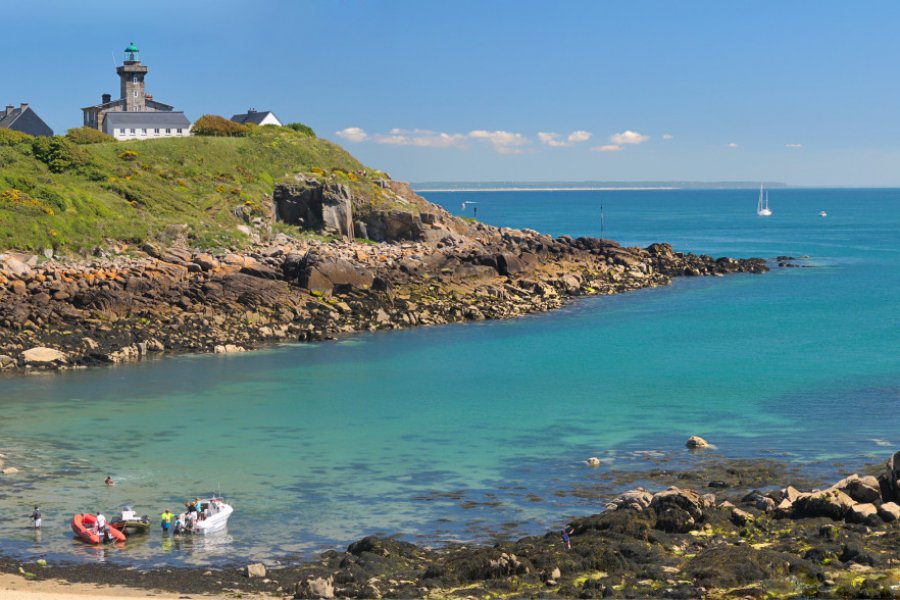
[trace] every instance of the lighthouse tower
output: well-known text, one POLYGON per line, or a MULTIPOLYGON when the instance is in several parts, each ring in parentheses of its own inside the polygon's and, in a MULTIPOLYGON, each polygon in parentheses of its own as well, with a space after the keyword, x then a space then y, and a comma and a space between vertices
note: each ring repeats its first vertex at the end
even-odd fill
POLYGON ((120 79, 120 98, 125 101, 125 112, 142 112, 146 111, 145 85, 144 80, 149 69, 140 63, 139 50, 132 41, 125 50, 125 56, 124 63, 116 69, 120 79))

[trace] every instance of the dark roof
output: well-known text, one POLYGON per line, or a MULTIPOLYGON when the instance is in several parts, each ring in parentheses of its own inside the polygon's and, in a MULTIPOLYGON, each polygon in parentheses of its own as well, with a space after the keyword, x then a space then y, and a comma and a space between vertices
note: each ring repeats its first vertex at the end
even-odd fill
POLYGON ((40 136, 52 136, 54 131, 41 119, 33 109, 26 105, 24 109, 21 107, 13 109, 9 114, 0 106, 0 128, 10 129, 31 135, 40 136))
POLYGON ((233 121, 242 124, 252 123, 258 125, 264 120, 266 116, 271 114, 275 119, 281 122, 273 112, 269 111, 252 111, 247 113, 234 115, 231 119, 233 121))
POLYGON ((103 109, 126 103, 124 97, 116 100, 112 100, 109 102, 86 107, 84 107, 80 110, 99 109, 103 109))
POLYGON ((154 112, 110 112, 105 114, 104 127, 152 128, 166 127, 185 128, 190 127, 191 123, 185 116, 183 112, 162 111, 154 112))

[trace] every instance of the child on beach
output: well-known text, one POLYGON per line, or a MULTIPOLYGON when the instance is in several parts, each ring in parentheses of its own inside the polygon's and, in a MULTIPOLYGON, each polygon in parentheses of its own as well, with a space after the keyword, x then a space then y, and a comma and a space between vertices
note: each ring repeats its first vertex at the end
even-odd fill
POLYGON ((571 548, 571 541, 570 536, 574 534, 574 528, 570 527, 562 529, 562 539, 565 546, 567 550, 571 548))

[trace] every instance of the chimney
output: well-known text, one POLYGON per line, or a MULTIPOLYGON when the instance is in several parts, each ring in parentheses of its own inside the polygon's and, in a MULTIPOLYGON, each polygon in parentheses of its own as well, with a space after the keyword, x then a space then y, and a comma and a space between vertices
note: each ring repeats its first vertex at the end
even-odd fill
POLYGON ((257 112, 255 108, 252 108, 248 109, 248 114, 255 113, 257 112))
POLYGON ((103 104, 105 104, 111 102, 111 94, 105 93, 107 94, 102 94, 102 95, 101 99, 103 104))
POLYGON ((28 109, 29 104, 27 103, 21 103, 20 107, 20 111, 23 112, 27 109, 28 109))
POLYGON ((13 111, 14 110, 14 106, 12 105, 7 105, 5 111, 5 116, 9 116, 13 111))

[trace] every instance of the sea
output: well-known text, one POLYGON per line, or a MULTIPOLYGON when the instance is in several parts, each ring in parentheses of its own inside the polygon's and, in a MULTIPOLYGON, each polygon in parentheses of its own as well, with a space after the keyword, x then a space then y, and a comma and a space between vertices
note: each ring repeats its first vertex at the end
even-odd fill
POLYGON ((771 218, 756 216, 756 190, 612 190, 429 192, 422 194, 456 214, 500 226, 534 229, 555 235, 596 236, 602 235, 630 247, 668 241, 676 251, 770 259, 769 274, 677 279, 670 286, 574 301, 559 310, 516 319, 355 335, 322 343, 277 345, 248 354, 171 356, 130 365, 0 379, 0 454, 21 473, 0 477, 0 556, 57 561, 106 561, 130 565, 226 565, 261 559, 271 564, 311 557, 369 535, 392 535, 427 546, 506 539, 560 529, 569 519, 601 511, 612 473, 630 473, 657 466, 689 468, 696 457, 683 447, 688 436, 699 435, 714 443, 721 459, 774 459, 822 477, 836 477, 885 460, 900 444, 900 189, 784 189, 770 192, 771 218), (152 518, 154 530, 119 547, 91 548, 73 539, 68 523, 73 513, 102 511, 109 517, 126 505, 152 518), (178 510, 187 499, 218 492, 236 508, 225 533, 198 538, 162 536, 156 524, 163 509, 178 510), (44 529, 34 533, 28 517, 35 503, 44 511, 44 529), (777 268, 778 256, 794 256, 793 268, 777 268), (592 470, 583 461, 595 455, 602 465, 592 470))

